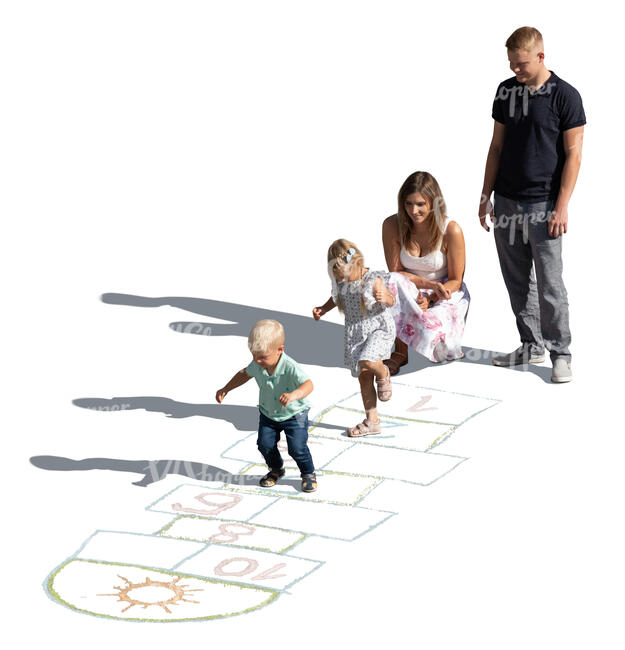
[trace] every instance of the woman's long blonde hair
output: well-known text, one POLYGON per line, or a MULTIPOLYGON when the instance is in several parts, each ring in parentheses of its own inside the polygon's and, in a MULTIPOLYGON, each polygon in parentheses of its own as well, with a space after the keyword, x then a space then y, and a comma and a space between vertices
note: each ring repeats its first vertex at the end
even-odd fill
POLYGON ((412 174, 405 180, 398 193, 398 208, 397 217, 401 244, 407 249, 413 223, 405 210, 405 203, 409 195, 418 192, 429 202, 431 210, 427 218, 428 222, 428 231, 429 237, 426 250, 434 250, 442 239, 444 223, 447 217, 446 205, 440 188, 437 181, 429 172, 417 171, 412 174))
MULTIPOLYGON (((364 257, 362 253, 354 243, 346 239, 341 238, 334 241, 328 249, 327 264, 328 273, 332 282, 333 288, 336 288, 336 293, 337 297, 336 301, 339 311, 343 312, 343 307, 339 292, 335 273, 338 272, 341 277, 344 275, 348 266, 355 266, 360 268, 364 268, 364 257), (350 256, 349 249, 354 251, 350 256)), ((366 314, 366 309, 361 290, 361 311, 366 314)), ((361 288, 362 290, 362 279, 361 281, 361 288)))

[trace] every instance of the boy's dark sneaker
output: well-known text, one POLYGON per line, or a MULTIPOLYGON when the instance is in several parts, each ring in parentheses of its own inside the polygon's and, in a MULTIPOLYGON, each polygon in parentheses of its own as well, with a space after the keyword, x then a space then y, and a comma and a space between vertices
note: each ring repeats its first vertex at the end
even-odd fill
POLYGON ((313 492, 317 489, 317 485, 316 474, 312 472, 312 474, 301 475, 302 481, 301 488, 303 492, 313 492))
POLYGON ((259 482, 260 486, 265 487, 271 487, 275 485, 279 479, 285 475, 285 471, 283 467, 282 469, 276 470, 271 470, 265 475, 261 478, 259 482))

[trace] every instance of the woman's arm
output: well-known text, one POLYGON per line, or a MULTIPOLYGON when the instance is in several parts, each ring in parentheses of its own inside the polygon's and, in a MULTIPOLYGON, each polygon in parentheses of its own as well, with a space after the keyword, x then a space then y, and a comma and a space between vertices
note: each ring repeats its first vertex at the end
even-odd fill
POLYGON ((451 293, 459 290, 462 284, 465 268, 465 243, 462 230, 456 222, 450 221, 446 229, 447 247, 448 281, 444 283, 445 288, 451 293))
POLYGON ((400 253, 401 249, 398 224, 397 223, 397 216, 393 215, 385 219, 383 223, 382 238, 386 262, 389 272, 402 272, 403 270, 400 259, 400 253))
POLYGON ((435 284, 413 273, 405 271, 400 259, 401 246, 398 226, 397 221, 397 216, 394 215, 387 218, 383 223, 382 238, 387 267, 390 272, 397 272, 401 273, 406 277, 419 289, 424 289, 433 290, 435 284))

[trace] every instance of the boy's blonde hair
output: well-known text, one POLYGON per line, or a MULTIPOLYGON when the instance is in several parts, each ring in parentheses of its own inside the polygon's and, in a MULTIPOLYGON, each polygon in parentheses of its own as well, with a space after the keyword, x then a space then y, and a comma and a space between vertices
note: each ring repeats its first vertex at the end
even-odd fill
MULTIPOLYGON (((330 246, 328 250, 328 264, 327 266, 333 288, 335 288, 337 297, 336 301, 338 309, 342 312, 343 308, 337 285, 336 272, 342 277, 345 273, 348 266, 364 267, 364 257, 362 253, 354 243, 346 239, 341 238, 334 241, 330 246), (350 254, 350 249, 354 251, 350 254)), ((361 296, 361 310, 365 313, 366 309, 362 295, 361 296)))
POLYGON ((517 29, 509 36, 505 44, 507 49, 513 51, 519 50, 528 51, 532 51, 537 45, 541 50, 544 46, 542 34, 535 28, 526 26, 517 29))
POLYGON ((248 339, 248 347, 252 353, 260 353, 269 351, 277 348, 284 344, 285 338, 284 328, 278 321, 269 319, 264 319, 255 323, 249 334, 248 339))

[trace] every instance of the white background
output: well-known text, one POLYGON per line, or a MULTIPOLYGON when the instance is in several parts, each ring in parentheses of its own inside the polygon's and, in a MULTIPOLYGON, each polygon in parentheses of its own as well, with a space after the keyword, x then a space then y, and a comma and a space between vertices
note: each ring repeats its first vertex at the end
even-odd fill
MULTIPOLYGON (((25 643, 45 642, 68 648, 183 644, 265 645, 456 648, 622 648, 622 472, 621 338, 622 138, 621 27, 608 3, 268 2, 109 2, 5 2, 0 17, 4 317, 4 523, 3 610, 25 643), (74 613, 49 601, 41 586, 46 575, 97 529, 154 531, 166 521, 142 508, 182 480, 174 476, 144 489, 129 484, 139 476, 117 472, 49 472, 30 465, 32 455, 118 459, 175 458, 215 464, 232 431, 227 423, 199 417, 167 420, 161 412, 97 413, 72 406, 73 398, 158 395, 185 403, 213 404, 215 390, 250 359, 243 337, 195 337, 170 330, 172 320, 211 320, 170 307, 147 309, 103 304, 100 293, 208 298, 307 315, 330 294, 324 261, 328 244, 338 236, 355 240, 372 268, 383 268, 381 220, 396 211, 396 192, 407 175, 422 168, 437 176, 451 215, 464 229, 467 248, 466 281, 473 298, 464 344, 480 350, 512 350, 518 339, 490 234, 480 228, 476 213, 492 126, 490 107, 498 82, 510 76, 504 44, 508 34, 524 23, 538 27, 545 37, 546 65, 580 91, 588 119, 580 177, 571 203, 564 258, 571 317, 574 382, 559 387, 550 383, 548 361, 541 375, 461 362, 405 375, 404 381, 502 399, 503 403, 462 427, 444 449, 471 459, 429 489, 397 484, 387 495, 400 515, 355 543, 318 551, 326 565, 267 609, 233 619, 199 624, 148 625, 106 621, 74 613)), ((315 381, 314 403, 319 408, 358 388, 346 370, 307 366, 315 381)), ((251 384, 228 397, 232 404, 256 404, 251 384)))

